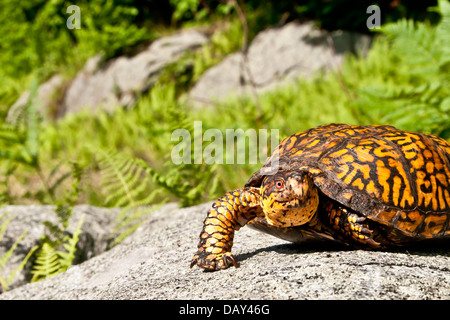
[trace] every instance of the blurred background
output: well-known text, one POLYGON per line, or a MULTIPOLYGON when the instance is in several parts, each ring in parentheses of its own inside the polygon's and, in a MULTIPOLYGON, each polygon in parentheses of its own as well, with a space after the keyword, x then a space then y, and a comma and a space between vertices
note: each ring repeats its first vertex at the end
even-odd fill
MULTIPOLYGON (((225 134, 225 129, 279 129, 280 138, 322 124, 334 122, 353 124, 390 124, 402 129, 430 133, 450 140, 450 5, 448 1, 412 1, 390 0, 377 1, 321 0, 288 1, 214 0, 101 0, 83 1, 1 0, 0 8, 0 203, 4 205, 19 204, 53 204, 59 209, 61 221, 66 221, 74 205, 83 204, 105 207, 135 208, 144 205, 158 205, 170 201, 189 206, 217 198, 227 191, 242 186, 262 164, 174 164, 171 159, 173 149, 180 141, 171 141, 173 130, 182 128, 194 135, 194 121, 202 121, 202 130, 219 129, 225 134), (379 17, 366 12, 371 4, 379 6, 379 17), (380 28, 368 29, 368 20, 380 23, 380 28), (69 5, 76 5, 78 10, 67 12, 69 5)), ((143 215, 122 215, 120 223, 136 226, 143 215)))

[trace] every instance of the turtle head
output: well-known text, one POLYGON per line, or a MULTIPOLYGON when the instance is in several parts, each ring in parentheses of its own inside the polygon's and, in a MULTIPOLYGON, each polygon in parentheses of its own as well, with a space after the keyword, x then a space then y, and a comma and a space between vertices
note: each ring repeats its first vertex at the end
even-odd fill
POLYGON ((261 205, 269 223, 277 227, 289 227, 302 225, 310 221, 316 212, 319 204, 318 190, 311 177, 307 172, 290 171, 284 172, 278 172, 277 174, 265 176, 261 186, 261 205))

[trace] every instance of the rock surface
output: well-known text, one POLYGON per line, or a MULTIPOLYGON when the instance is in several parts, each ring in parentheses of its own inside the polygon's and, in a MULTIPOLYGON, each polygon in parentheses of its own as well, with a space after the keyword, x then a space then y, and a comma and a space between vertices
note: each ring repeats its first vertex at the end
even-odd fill
POLYGON ((207 37, 195 30, 188 30, 155 40, 146 50, 132 57, 120 57, 111 61, 104 67, 99 66, 101 61, 98 55, 88 60, 84 68, 78 74, 67 91, 60 112, 60 116, 68 112, 76 112, 85 107, 94 110, 98 108, 109 111, 118 106, 129 106, 135 101, 136 95, 146 90, 156 82, 158 74, 164 67, 178 59, 182 53, 199 47, 208 41, 207 37))
POLYGON ((427 245, 390 252, 373 252, 358 250, 349 250, 333 245, 294 245, 246 227, 236 233, 233 251, 240 264, 238 269, 233 268, 213 273, 189 267, 190 260, 195 252, 202 223, 211 204, 210 203, 188 208, 178 209, 169 204, 156 212, 132 235, 114 248, 78 265, 72 266, 67 272, 39 282, 25 285, 0 295, 0 299, 212 299, 450 299, 450 250, 443 245, 427 245))
POLYGON ((258 92, 271 89, 288 81, 301 77, 309 77, 320 71, 325 71, 334 69, 340 65, 345 53, 366 52, 370 45, 370 38, 367 36, 345 31, 326 32, 315 28, 312 23, 302 23, 292 22, 278 28, 270 28, 259 33, 252 42, 248 50, 247 61, 242 53, 236 53, 229 56, 217 65, 209 69, 203 74, 189 93, 188 97, 190 101, 198 105, 206 105, 225 98, 231 95, 242 95, 250 92, 252 82, 258 92))
MULTIPOLYGON (((46 117, 51 111, 51 105, 57 105, 57 101, 60 97, 64 88, 65 82, 64 78, 59 74, 53 76, 39 87, 37 91, 37 96, 35 102, 37 107, 37 111, 46 117)), ((6 121, 13 123, 15 123, 20 116, 23 109, 27 104, 30 97, 30 91, 25 91, 19 98, 10 108, 6 117, 6 121)))
MULTIPOLYGON (((0 256, 10 249, 14 242, 25 232, 27 233, 20 242, 5 266, 1 269, 3 276, 7 275, 18 267, 31 249, 37 244, 43 235, 49 233, 43 222, 48 221, 54 224, 58 224, 57 216, 55 212, 55 206, 45 205, 46 206, 34 205, 12 205, 1 208, 0 214, 6 213, 4 219, 11 219, 8 224, 6 229, 0 242, 0 256)), ((80 259, 85 260, 97 255, 107 250, 110 237, 114 227, 114 220, 119 212, 119 209, 112 209, 102 208, 85 205, 81 205, 73 207, 73 213, 69 221, 69 227, 67 232, 72 233, 78 224, 79 220, 84 213, 82 228, 83 233, 81 234, 77 247, 81 255, 80 259)), ((15 276, 15 280, 9 285, 10 289, 26 283, 26 272, 30 272, 28 263, 26 269, 15 276)))
MULTIPOLYGON (((51 111, 53 117, 61 117, 70 112, 77 112, 84 108, 88 108, 92 110, 103 110, 110 111, 119 106, 127 107, 133 104, 139 94, 146 91, 156 82, 161 70, 169 64, 175 62, 184 52, 198 48, 207 42, 208 38, 198 31, 191 29, 155 40, 143 51, 131 57, 122 56, 111 60, 105 64, 102 60, 101 55, 97 55, 89 59, 83 68, 71 82, 64 80, 62 76, 56 74, 38 88, 37 100, 40 113, 45 116, 51 111), (49 110, 51 106, 55 110, 49 110)), ((30 94, 27 90, 11 107, 6 118, 13 123, 27 102, 30 94)))
MULTIPOLYGON (((281 27, 270 28, 259 33, 252 42, 248 50, 247 59, 240 52, 229 55, 222 62, 206 71, 186 96, 189 102, 198 105, 207 105, 232 95, 247 95, 253 87, 259 92, 272 89, 287 82, 300 77, 308 77, 320 71, 325 71, 337 68, 341 63, 345 53, 366 52, 370 45, 370 37, 346 31, 327 32, 316 28, 312 23, 303 23, 291 22, 281 27)), ((99 54, 90 58, 72 81, 64 80, 60 75, 56 75, 40 86, 38 90, 39 111, 44 115, 50 114, 58 119, 68 113, 76 113, 83 109, 113 111, 117 106, 131 107, 140 94, 147 91, 156 81, 163 68, 177 60, 184 52, 196 49, 207 43, 208 39, 204 34, 192 29, 169 36, 160 38, 151 43, 145 50, 131 57, 123 56, 112 59, 105 63, 99 54)), ((9 110, 8 120, 14 122, 27 102, 30 93, 25 92, 9 110)))

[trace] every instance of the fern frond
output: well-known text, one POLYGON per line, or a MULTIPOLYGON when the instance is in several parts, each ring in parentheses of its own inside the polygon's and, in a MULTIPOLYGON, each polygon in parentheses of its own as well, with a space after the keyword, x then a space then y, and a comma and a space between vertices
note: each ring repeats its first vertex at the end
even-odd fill
POLYGON ((14 243, 9 249, 9 250, 4 253, 0 258, 0 270, 4 268, 6 264, 16 249, 20 241, 25 237, 28 232, 29 231, 25 231, 18 237, 14 243))
POLYGON ((110 152, 105 152, 101 149, 99 152, 101 158, 100 165, 102 168, 102 178, 101 185, 107 196, 105 200, 106 204, 112 204, 119 207, 123 206, 132 205, 134 204, 134 198, 132 194, 133 185, 137 179, 132 179, 133 175, 130 169, 133 165, 132 161, 123 157, 118 156, 110 152))
POLYGON ((6 210, 5 213, 4 211, 0 216, 0 221, 2 221, 1 225, 0 226, 0 241, 2 241, 4 234, 7 228, 9 223, 12 219, 11 217, 4 220, 3 220, 7 214, 6 210))
POLYGON ((448 44, 448 40, 450 36, 450 2, 447 0, 438 0, 438 10, 441 15, 441 19, 437 27, 437 37, 439 42, 442 43, 443 58, 442 65, 448 63, 450 60, 450 45, 448 44))
POLYGON ((62 204, 58 204, 56 207, 55 212, 58 222, 54 223, 48 220, 43 222, 46 227, 48 231, 44 237, 44 241, 48 242, 51 246, 55 248, 59 246, 59 245, 63 240, 63 234, 67 229, 69 225, 69 220, 73 213, 71 206, 66 205, 62 204))
POLYGON ((135 208, 142 205, 148 205, 152 203, 156 195, 160 191, 156 190, 149 190, 151 183, 151 177, 148 176, 147 171, 148 165, 142 160, 126 156, 116 153, 99 150, 98 154, 100 158, 100 166, 102 175, 100 184, 106 196, 105 204, 116 207, 131 207, 135 208))
MULTIPOLYGON (((8 284, 12 283, 16 276, 19 271, 23 270, 28 261, 35 252, 39 247, 38 245, 33 246, 21 262, 19 266, 10 272, 9 276, 4 279, 7 285, 8 284)), ((8 290, 8 288, 5 289, 8 290)))
POLYGON ((377 54, 369 57, 369 59, 384 62, 391 62, 390 66, 381 73, 383 77, 364 86, 357 85, 358 100, 353 103, 366 118, 380 122, 394 125, 405 130, 433 133, 446 139, 450 138, 450 116, 448 112, 447 103, 450 92, 450 41, 450 4, 446 1, 439 1, 439 6, 436 10, 440 12, 442 18, 437 26, 432 26, 426 23, 418 23, 408 20, 402 20, 384 25, 381 30, 387 38, 378 38, 371 50, 377 54), (384 42, 388 44, 385 51, 381 50, 379 44, 384 42))
MULTIPOLYGON (((29 259, 34 252, 38 248, 35 245, 28 253, 22 261, 18 267, 13 270, 6 276, 0 275, 0 284, 3 291, 9 290, 9 284, 12 283, 17 273, 24 268, 29 259)), ((22 241, 28 232, 29 231, 25 231, 17 238, 13 244, 0 258, 0 271, 2 271, 17 248, 20 241, 22 241)), ((0 227, 0 242, 3 237, 7 227, 12 218, 8 218, 3 221, 0 227)), ((7 213, 8 212, 3 212, 0 217, 0 220, 3 220, 7 213)))
MULTIPOLYGON (((422 23, 418 24, 411 20, 404 19, 393 23, 386 24, 380 30, 391 39, 393 48, 398 54, 402 56, 403 63, 405 67, 403 71, 412 74, 436 73, 439 68, 439 63, 441 56, 441 48, 435 45, 436 39, 436 29, 428 25, 422 23)), ((398 66, 402 67, 403 65, 398 66)))
POLYGON ((37 98, 38 83, 35 79, 32 84, 28 100, 26 104, 20 109, 20 117, 13 124, 3 123, 0 126, 0 158, 9 159, 31 166, 36 166, 38 157, 39 145, 40 120, 37 111, 37 98))
POLYGON ((112 247, 119 243, 135 231, 142 223, 149 213, 157 209, 160 206, 158 205, 150 207, 130 208, 123 208, 115 220, 117 224, 111 233, 111 237, 113 240, 109 246, 112 247))
POLYGON ((41 247, 41 248, 37 254, 36 260, 31 272, 32 275, 31 282, 35 282, 55 275, 61 271, 61 266, 59 262, 59 258, 58 254, 55 249, 48 242, 44 242, 41 247))
POLYGON ((63 247, 66 251, 56 251, 59 256, 60 272, 67 270, 72 264, 75 258, 75 254, 77 249, 76 247, 78 243, 80 234, 82 233, 82 225, 84 220, 85 214, 82 214, 80 218, 77 226, 71 237, 67 236, 64 238, 63 247))
MULTIPOLYGON (((12 246, 1 256, 0 257, 0 270, 2 270, 16 249, 18 245, 19 242, 26 236, 27 232, 28 231, 25 231, 17 238, 12 246)), ((8 218, 4 220, 0 226, 0 240, 2 239, 10 221, 12 220, 12 218, 8 218)), ((3 220, 7 213, 8 212, 5 212, 1 214, 0 220, 3 220)))
POLYGON ((114 207, 122 207, 121 211, 115 220, 116 225, 111 234, 113 240, 112 245, 117 244, 130 234, 135 231, 146 216, 155 209, 155 204, 161 204, 166 201, 166 197, 161 197, 162 189, 154 187, 153 179, 151 174, 152 170, 144 160, 127 156, 122 154, 100 150, 97 154, 99 158, 99 162, 101 173, 101 180, 100 184, 102 192, 106 194, 105 199, 105 204, 114 207), (149 205, 153 207, 140 208, 149 205), (160 196, 158 200, 157 196, 160 196))
MULTIPOLYGON (((81 217, 75 230, 71 236, 65 236, 52 241, 47 235, 43 237, 43 242, 37 256, 33 267, 31 271, 33 275, 31 282, 35 282, 47 278, 54 276, 58 273, 66 271, 72 264, 75 257, 77 244, 79 240, 79 236, 82 231, 81 229, 85 214, 84 213, 81 217), (57 250, 62 245, 63 250, 57 250)), ((61 230, 57 229, 59 233, 61 230)))

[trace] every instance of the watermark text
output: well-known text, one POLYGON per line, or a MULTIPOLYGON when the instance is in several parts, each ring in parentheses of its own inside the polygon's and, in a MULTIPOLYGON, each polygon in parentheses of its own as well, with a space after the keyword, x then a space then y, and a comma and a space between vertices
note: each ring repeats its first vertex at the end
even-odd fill
MULTIPOLYGON (((178 142, 173 148, 171 154, 172 162, 177 165, 184 164, 225 164, 251 164, 264 163, 268 156, 269 150, 274 150, 279 143, 279 129, 271 129, 269 134, 269 129, 248 129, 244 131, 243 129, 227 129, 224 131, 217 129, 208 129, 203 132, 203 126, 201 121, 194 121, 193 137, 188 129, 178 129, 174 130, 171 137, 171 142, 178 142)), ((273 159, 272 165, 277 166, 277 159, 273 159)))

